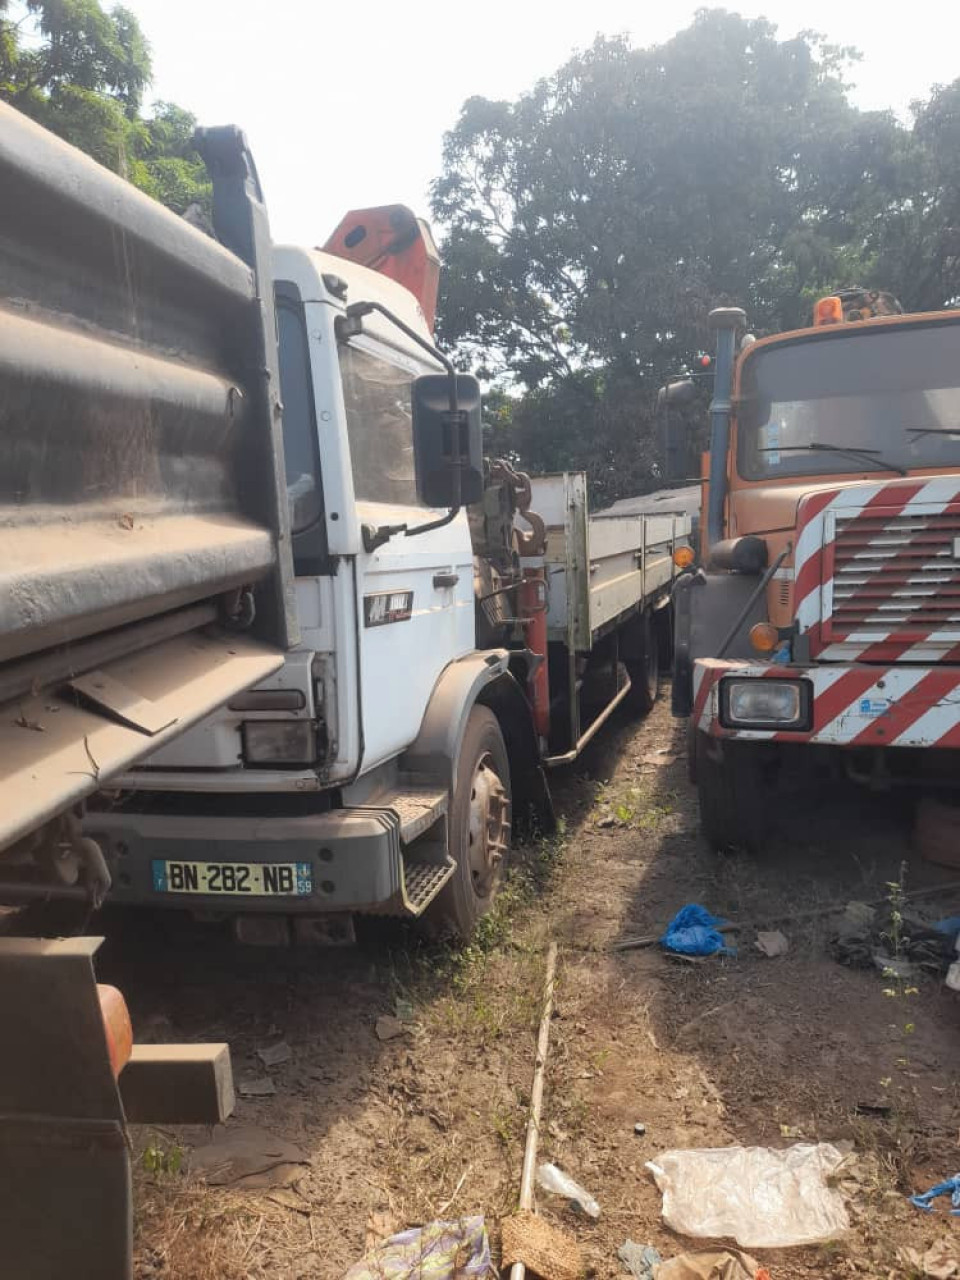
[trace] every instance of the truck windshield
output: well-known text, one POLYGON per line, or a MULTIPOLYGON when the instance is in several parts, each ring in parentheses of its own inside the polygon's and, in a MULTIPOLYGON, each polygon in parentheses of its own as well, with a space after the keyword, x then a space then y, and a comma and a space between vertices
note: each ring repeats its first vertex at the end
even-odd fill
POLYGON ((357 500, 402 505, 419 505, 416 488, 413 444, 411 386, 415 373, 350 344, 340 344, 339 356, 355 493, 357 500))
POLYGON ((960 323, 950 321, 903 327, 870 327, 760 350, 746 358, 742 373, 738 414, 738 470, 745 479, 941 467, 960 468, 960 323))

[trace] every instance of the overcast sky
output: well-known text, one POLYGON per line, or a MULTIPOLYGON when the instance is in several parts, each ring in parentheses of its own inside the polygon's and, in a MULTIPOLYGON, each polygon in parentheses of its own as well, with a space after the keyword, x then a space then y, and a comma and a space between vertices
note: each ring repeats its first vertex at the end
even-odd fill
MULTIPOLYGON (((154 53, 154 96, 172 100, 194 112, 202 124, 237 123, 248 132, 266 192, 275 239, 308 244, 321 243, 349 208, 401 201, 426 214, 427 186, 439 170, 443 132, 453 125, 463 100, 470 96, 513 97, 561 64, 574 49, 589 45, 596 34, 628 33, 637 45, 661 42, 689 22, 700 4, 645 4, 640 0, 497 0, 425 2, 294 0, 124 0, 140 18, 154 53)), ((913 0, 908 5, 859 0, 770 0, 738 4, 726 5, 750 16, 765 15, 778 24, 782 37, 813 28, 837 43, 857 45, 864 57, 853 73, 856 100, 861 106, 906 109, 911 100, 960 75, 960 11, 946 0, 913 0)))

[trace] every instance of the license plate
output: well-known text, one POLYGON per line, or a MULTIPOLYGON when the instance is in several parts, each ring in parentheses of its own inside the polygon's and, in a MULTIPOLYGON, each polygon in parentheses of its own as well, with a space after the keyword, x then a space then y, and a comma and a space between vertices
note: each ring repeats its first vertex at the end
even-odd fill
POLYGON ((252 896, 308 896, 312 891, 311 863, 306 862, 284 863, 243 863, 154 860, 152 864, 153 887, 156 892, 167 893, 252 896))

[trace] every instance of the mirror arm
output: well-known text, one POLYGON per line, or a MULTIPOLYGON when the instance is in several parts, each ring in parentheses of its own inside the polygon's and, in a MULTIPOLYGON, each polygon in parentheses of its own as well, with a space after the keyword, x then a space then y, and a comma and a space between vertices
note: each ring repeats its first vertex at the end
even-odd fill
MULTIPOLYGON (((407 337, 441 364, 448 375, 449 405, 446 417, 451 431, 451 440, 459 440, 459 427, 462 415, 458 403, 456 370, 451 360, 385 306, 375 301, 360 301, 347 306, 345 315, 336 319, 335 326, 338 336, 345 339, 360 333, 363 316, 375 311, 380 313, 407 337)), ((460 494, 462 459, 456 459, 455 504, 439 519, 410 528, 404 525, 378 527, 364 526, 362 533, 365 551, 370 552, 388 541, 394 535, 402 532, 407 538, 446 526, 454 520, 461 510, 460 494)))

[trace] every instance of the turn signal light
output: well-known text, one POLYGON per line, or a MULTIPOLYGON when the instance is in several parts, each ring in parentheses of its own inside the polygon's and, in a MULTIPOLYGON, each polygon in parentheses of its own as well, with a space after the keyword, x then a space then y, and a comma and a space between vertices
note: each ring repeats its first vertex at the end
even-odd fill
POLYGON ((129 1012, 122 994, 116 987, 104 984, 97 984, 97 989, 111 1067, 114 1077, 117 1078, 131 1057, 133 1041, 133 1031, 129 1012))
POLYGON ((838 323, 842 323, 844 318, 842 299, 838 296, 834 295, 819 299, 814 308, 814 326, 820 326, 838 323))
POLYGON ((751 644, 758 652, 767 653, 772 652, 777 646, 779 639, 778 629, 769 622, 758 622, 750 629, 749 636, 751 644))
POLYGON ((690 546, 679 546, 675 548, 673 555, 673 562, 679 569, 684 569, 690 566, 695 560, 695 552, 690 546))

